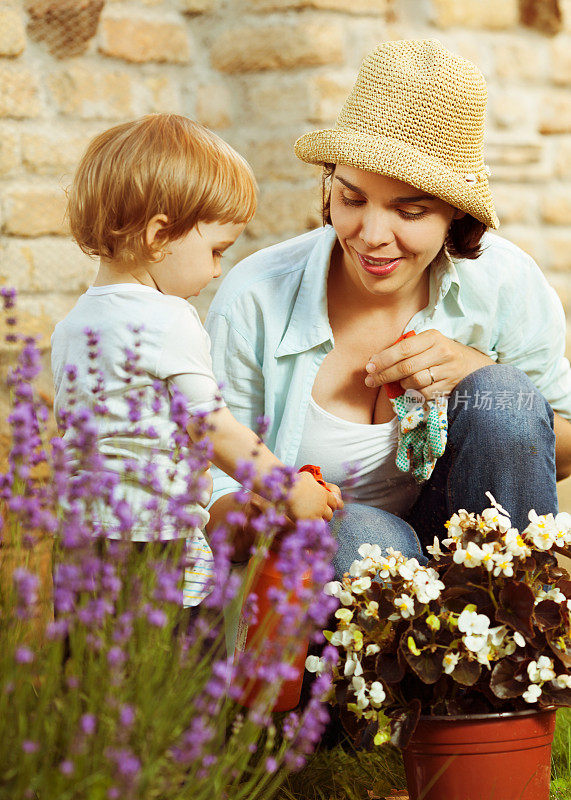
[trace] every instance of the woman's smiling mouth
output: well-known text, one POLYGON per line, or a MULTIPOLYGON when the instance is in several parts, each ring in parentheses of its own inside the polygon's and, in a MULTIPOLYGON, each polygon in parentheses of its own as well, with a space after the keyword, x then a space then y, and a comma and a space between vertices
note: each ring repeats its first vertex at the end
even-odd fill
POLYGON ((391 258, 375 258, 367 257, 356 251, 355 252, 358 258, 359 262, 363 269, 369 273, 378 277, 383 277, 392 273, 397 267, 403 257, 391 258))

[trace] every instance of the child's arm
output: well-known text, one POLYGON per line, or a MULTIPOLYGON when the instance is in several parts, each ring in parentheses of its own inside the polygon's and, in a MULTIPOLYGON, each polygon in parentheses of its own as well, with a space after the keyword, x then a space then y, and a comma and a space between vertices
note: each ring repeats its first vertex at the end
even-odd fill
MULTIPOLYGON (((236 420, 227 408, 223 407, 207 416, 207 425, 213 429, 208 434, 213 450, 211 459, 214 464, 232 477, 236 477, 239 462, 248 461, 253 464, 255 472, 253 490, 262 496, 268 495, 262 480, 275 468, 284 466, 281 461, 262 443, 254 432, 236 420)), ((336 494, 325 489, 306 471, 295 475, 293 486, 286 502, 287 513, 292 519, 305 518, 322 518, 329 521, 336 509, 342 507, 342 502, 336 494)), ((196 438, 197 432, 192 423, 188 427, 190 438, 196 438)))

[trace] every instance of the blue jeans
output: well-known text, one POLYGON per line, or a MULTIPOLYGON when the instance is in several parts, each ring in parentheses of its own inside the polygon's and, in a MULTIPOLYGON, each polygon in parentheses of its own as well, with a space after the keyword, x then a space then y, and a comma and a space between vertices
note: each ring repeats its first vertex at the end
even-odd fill
POLYGON ((435 535, 444 538, 446 520, 461 507, 477 514, 491 504, 485 494, 488 490, 509 513, 514 526, 521 530, 528 525, 528 511, 533 508, 539 514, 557 511, 555 464, 555 444, 552 409, 525 374, 517 368, 505 365, 491 365, 479 369, 460 382, 450 396, 448 403, 448 440, 444 455, 438 460, 432 476, 424 485, 416 502, 404 519, 377 508, 358 504, 347 504, 343 512, 335 515, 331 524, 337 535, 339 548, 334 563, 337 578, 341 577, 358 555, 358 546, 364 542, 400 550, 408 557, 419 556, 426 545, 432 543, 435 535))

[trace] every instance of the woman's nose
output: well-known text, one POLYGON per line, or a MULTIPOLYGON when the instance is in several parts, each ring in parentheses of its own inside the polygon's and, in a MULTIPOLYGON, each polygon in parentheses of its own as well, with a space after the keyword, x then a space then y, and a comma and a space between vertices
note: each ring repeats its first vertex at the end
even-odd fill
POLYGON ((389 222, 388 215, 377 211, 369 214, 364 218, 359 237, 366 247, 372 250, 393 241, 394 235, 389 222))

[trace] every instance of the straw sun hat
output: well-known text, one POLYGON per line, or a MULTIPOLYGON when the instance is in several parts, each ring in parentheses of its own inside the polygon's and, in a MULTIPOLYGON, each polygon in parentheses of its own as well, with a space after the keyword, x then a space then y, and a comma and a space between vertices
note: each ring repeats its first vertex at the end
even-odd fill
POLYGON ((299 138, 295 145, 295 153, 301 160, 316 164, 345 164, 400 180, 442 199, 493 228, 499 225, 489 187, 488 170, 483 159, 484 120, 487 92, 484 78, 474 64, 453 54, 435 40, 406 40, 383 43, 365 58, 355 84, 340 113, 334 128, 311 132, 299 138))

